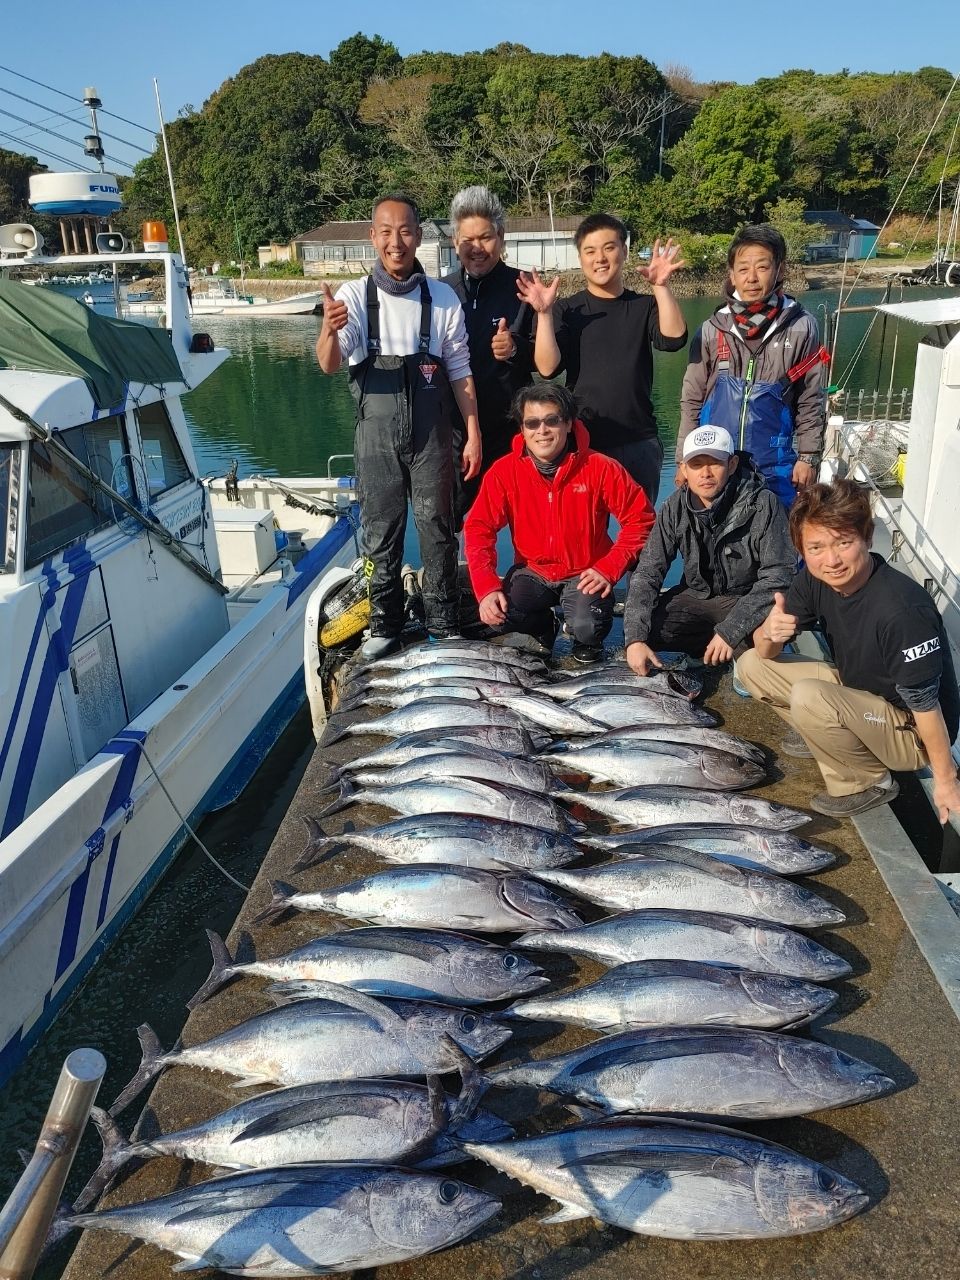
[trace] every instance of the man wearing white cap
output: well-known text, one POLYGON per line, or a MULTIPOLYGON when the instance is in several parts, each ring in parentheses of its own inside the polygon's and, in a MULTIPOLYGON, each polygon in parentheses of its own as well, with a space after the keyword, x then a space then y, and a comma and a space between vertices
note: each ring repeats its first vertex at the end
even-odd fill
POLYGON ((679 468, 681 484, 662 506, 632 577, 624 619, 627 663, 641 675, 661 664, 655 650, 680 650, 711 665, 726 663, 750 643, 750 637, 769 612, 776 592, 785 590, 793 577, 796 559, 790 540, 786 512, 747 457, 736 454, 731 434, 724 428, 704 424, 687 435, 679 468), (669 569, 678 552, 683 558, 683 576, 679 586, 660 592, 669 569))

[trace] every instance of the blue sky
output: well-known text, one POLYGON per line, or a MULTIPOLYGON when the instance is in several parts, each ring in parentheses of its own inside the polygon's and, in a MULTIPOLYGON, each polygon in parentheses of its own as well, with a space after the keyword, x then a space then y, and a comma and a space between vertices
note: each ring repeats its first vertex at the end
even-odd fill
MULTIPOLYGON (((929 0, 915 11, 901 1, 877 0, 854 6, 746 4, 741 0, 683 0, 662 6, 643 3, 501 0, 376 4, 363 0, 335 4, 294 0, 272 6, 260 0, 170 0, 153 6, 98 0, 84 18, 74 0, 46 0, 41 31, 26 17, 21 31, 0 46, 0 105, 0 146, 35 153, 42 147, 76 163, 83 158, 75 147, 12 118, 17 116, 76 139, 85 129, 62 120, 54 111, 76 112, 67 99, 18 77, 14 71, 78 98, 84 86, 93 83, 109 111, 152 129, 157 121, 152 79, 156 75, 168 120, 187 102, 197 107, 227 78, 262 54, 298 51, 323 55, 358 30, 394 41, 402 55, 429 48, 461 52, 512 40, 543 52, 641 54, 659 65, 684 64, 697 79, 749 81, 796 66, 818 70, 911 70, 930 64, 960 72, 960 5, 957 0, 929 0)), ((100 128, 150 150, 153 138, 130 124, 104 117, 100 128)), ((142 152, 106 138, 107 151, 132 165, 142 152)), ((50 153, 40 157, 52 167, 63 167, 50 153)))

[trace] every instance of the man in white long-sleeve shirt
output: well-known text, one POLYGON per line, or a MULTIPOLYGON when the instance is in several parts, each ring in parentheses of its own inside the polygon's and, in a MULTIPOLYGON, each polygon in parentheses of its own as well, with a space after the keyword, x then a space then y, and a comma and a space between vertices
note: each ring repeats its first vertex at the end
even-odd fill
POLYGON ((481 446, 467 336, 461 306, 450 286, 426 277, 415 254, 422 238, 418 209, 409 197, 395 194, 382 197, 374 204, 371 238, 379 258, 371 276, 344 284, 335 298, 325 285, 324 319, 316 347, 319 364, 325 373, 335 373, 347 359, 351 388, 358 405, 355 452, 362 521, 361 547, 370 584, 370 638, 363 647, 365 657, 381 657, 396 648, 404 620, 401 572, 408 494, 412 503, 423 567, 423 596, 428 630, 434 637, 456 634, 458 623, 457 552, 453 507, 452 417, 454 399, 466 426, 466 443, 460 460, 465 480, 480 471, 481 446))

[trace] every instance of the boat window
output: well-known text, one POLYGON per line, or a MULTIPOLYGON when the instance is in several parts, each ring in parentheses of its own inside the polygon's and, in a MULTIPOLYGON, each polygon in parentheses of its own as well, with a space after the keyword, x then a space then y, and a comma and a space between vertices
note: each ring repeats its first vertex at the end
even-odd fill
POLYGON ((11 573, 15 571, 17 506, 18 486, 14 472, 15 460, 19 458, 20 444, 0 444, 0 518, 3 522, 0 532, 0 573, 11 573))
MULTIPOLYGON (((49 556, 92 532, 116 522, 121 514, 108 496, 100 491, 65 459, 42 443, 35 442, 30 445, 28 520, 26 562, 28 567, 39 563, 49 556)), ((115 416, 57 433, 57 438, 70 452, 110 486, 124 496, 134 492, 122 416, 115 416)))
POLYGON ((191 474, 168 414, 166 407, 161 400, 154 403, 138 406, 136 412, 142 442, 149 495, 152 499, 190 478, 191 474))

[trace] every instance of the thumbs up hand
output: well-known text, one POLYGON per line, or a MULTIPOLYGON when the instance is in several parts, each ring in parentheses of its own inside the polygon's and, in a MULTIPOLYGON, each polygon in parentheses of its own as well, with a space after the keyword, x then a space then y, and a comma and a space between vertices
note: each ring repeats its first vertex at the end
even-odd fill
POLYGON ((763 632, 766 639, 772 643, 782 645, 791 640, 796 633, 797 627, 797 617, 786 611, 786 598, 782 592, 775 592, 773 606, 763 626, 763 632))
POLYGON ((501 361, 506 361, 512 358, 516 353, 517 348, 515 340, 509 330, 506 318, 501 316, 491 342, 491 348, 494 358, 501 361))
POLYGON ((327 282, 323 282, 321 289, 323 297, 323 327, 335 333, 345 328, 348 322, 348 311, 346 305, 335 298, 327 282))

